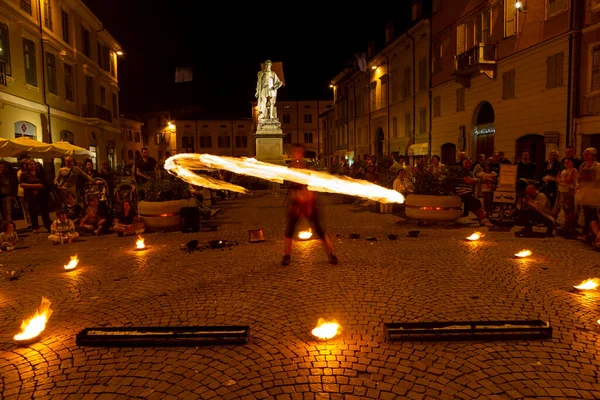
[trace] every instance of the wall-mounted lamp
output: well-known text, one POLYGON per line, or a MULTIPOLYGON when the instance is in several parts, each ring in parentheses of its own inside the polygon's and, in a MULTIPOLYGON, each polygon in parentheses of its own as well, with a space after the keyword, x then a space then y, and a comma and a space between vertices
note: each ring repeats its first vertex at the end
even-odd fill
POLYGON ((119 50, 120 51, 116 51, 116 55, 118 56, 122 56, 124 53, 123 52, 119 50))
POLYGON ((375 70, 379 67, 375 66, 372 66, 371 69, 373 70, 375 70))
POLYGON ((332 84, 329 85, 330 88, 334 88, 334 85, 332 84))
POLYGON ((524 6, 523 2, 519 1, 518 0, 515 4, 515 9, 519 11, 519 12, 523 12, 525 13, 527 12, 527 8, 524 6))

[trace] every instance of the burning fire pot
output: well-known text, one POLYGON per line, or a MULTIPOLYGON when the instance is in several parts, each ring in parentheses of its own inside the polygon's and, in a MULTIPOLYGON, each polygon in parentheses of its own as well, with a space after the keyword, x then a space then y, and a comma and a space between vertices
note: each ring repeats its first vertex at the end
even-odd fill
POLYGON ((386 340, 393 341, 397 340, 410 341, 439 341, 462 340, 498 340, 531 339, 548 339, 552 337, 552 328, 548 322, 537 320, 513 321, 461 321, 439 322, 395 323, 385 323, 384 328, 386 340))
POLYGON ((193 326, 189 327, 110 327, 86 328, 76 335, 76 345, 81 346, 120 347, 165 346, 181 346, 192 347, 208 345, 243 345, 249 342, 249 326, 193 326))
POLYGON ((256 229, 252 230, 249 230, 249 242, 252 243, 264 242, 266 240, 265 238, 263 229, 256 229))
POLYGON ((148 248, 149 247, 145 245, 145 239, 140 236, 138 236, 138 240, 136 242, 136 246, 135 250, 138 251, 144 250, 148 248))
POLYGON ((317 326, 311 332, 314 337, 320 340, 328 340, 333 338, 338 335, 342 331, 342 327, 337 322, 333 321, 325 321, 322 317, 318 321, 317 326))
POLYGON ((35 342, 40 334, 44 331, 47 322, 53 312, 50 308, 51 303, 49 299, 45 297, 42 297, 40 306, 34 315, 30 318, 23 321, 21 325, 21 331, 19 334, 15 335, 13 339, 19 344, 26 345, 35 342))

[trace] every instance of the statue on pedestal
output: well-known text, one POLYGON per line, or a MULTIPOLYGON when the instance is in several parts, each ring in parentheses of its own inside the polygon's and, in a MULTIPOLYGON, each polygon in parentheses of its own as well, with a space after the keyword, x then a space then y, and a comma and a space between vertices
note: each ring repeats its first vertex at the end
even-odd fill
POLYGON ((270 60, 266 60, 264 64, 264 70, 259 72, 258 73, 257 87, 255 96, 258 100, 258 120, 268 120, 277 119, 275 104, 276 102, 277 91, 283 84, 275 72, 271 70, 272 63, 270 60))

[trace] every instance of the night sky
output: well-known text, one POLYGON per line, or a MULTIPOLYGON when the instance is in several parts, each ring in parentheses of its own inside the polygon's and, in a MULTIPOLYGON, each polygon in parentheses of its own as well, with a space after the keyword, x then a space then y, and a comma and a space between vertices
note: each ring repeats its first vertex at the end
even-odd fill
POLYGON ((236 8, 231 4, 205 6, 214 2, 175 0, 155 2, 136 0, 83 0, 123 48, 125 54, 119 61, 119 74, 121 111, 128 115, 198 104, 210 114, 228 114, 239 117, 250 117, 249 102, 253 100, 257 74, 264 59, 283 62, 286 84, 278 93, 279 100, 332 99, 328 83, 344 66, 354 53, 366 52, 368 42, 373 39, 382 44, 385 37, 385 24, 394 17, 396 33, 410 21, 410 6, 407 0, 396 2, 405 4, 386 11, 383 3, 374 8, 368 6, 351 14, 351 7, 340 6, 346 14, 319 4, 267 2, 261 7, 259 2, 251 3, 254 7, 236 8), (192 66, 194 75, 192 83, 174 83, 176 66, 192 66))

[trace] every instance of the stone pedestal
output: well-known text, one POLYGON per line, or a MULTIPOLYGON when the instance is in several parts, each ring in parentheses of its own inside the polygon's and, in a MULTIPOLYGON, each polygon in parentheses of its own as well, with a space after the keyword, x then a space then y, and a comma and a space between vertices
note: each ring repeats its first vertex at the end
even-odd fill
POLYGON ((278 119, 266 119, 264 120, 259 120, 256 132, 254 136, 255 140, 256 156, 255 158, 259 161, 266 162, 274 164, 285 165, 283 153, 283 141, 284 135, 281 129, 281 125, 278 119))

